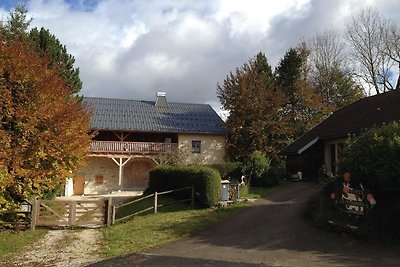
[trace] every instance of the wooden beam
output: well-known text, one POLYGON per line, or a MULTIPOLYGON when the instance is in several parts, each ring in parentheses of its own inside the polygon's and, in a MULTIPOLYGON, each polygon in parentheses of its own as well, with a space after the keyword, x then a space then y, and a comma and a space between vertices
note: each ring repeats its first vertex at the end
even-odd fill
POLYGON ((119 185, 119 190, 123 189, 122 188, 122 171, 123 165, 122 160, 124 159, 120 158, 119 165, 118 164, 119 168, 119 183, 118 187, 119 185))
POLYGON ((119 168, 119 177, 118 182, 119 190, 123 189, 122 188, 122 182, 123 170, 123 166, 127 163, 129 162, 132 157, 128 158, 124 161, 123 158, 120 157, 119 159, 119 163, 114 157, 112 159, 116 164, 119 168))
POLYGON ((118 132, 120 133, 116 132, 112 132, 119 138, 120 141, 125 141, 126 139, 131 133, 127 132, 128 133, 124 132, 118 132))

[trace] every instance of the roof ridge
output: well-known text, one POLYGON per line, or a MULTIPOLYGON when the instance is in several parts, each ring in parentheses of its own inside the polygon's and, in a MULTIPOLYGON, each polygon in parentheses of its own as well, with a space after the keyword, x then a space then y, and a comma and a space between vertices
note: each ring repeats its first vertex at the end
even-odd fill
MULTIPOLYGON (((129 99, 118 98, 102 97, 89 97, 85 96, 82 98, 87 99, 95 99, 112 100, 117 100, 128 101, 145 102, 150 102, 154 103, 157 101, 153 100, 147 100, 129 99)), ((211 108, 211 105, 207 103, 196 103, 178 102, 172 102, 168 101, 168 104, 176 104, 193 105, 199 105, 210 106, 211 108)))

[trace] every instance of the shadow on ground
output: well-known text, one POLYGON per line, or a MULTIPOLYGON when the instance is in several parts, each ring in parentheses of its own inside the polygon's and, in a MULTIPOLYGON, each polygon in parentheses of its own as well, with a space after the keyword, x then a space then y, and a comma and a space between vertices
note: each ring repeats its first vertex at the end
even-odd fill
MULTIPOLYGON (((185 261, 194 260, 193 264, 200 266, 247 266, 243 264, 256 264, 282 266, 400 266, 400 248, 379 246, 342 235, 325 232, 312 226, 310 222, 304 219, 303 212, 308 199, 317 193, 317 186, 309 183, 292 183, 277 190, 264 199, 257 200, 253 206, 244 209, 227 220, 208 230, 186 239, 175 242, 153 250, 146 256, 136 254, 121 258, 121 262, 118 266, 127 266, 124 261, 132 260, 132 264, 158 266, 172 265, 185 266, 185 261), (243 265, 232 265, 232 262, 238 262, 243 265)), ((116 258, 106 261, 109 264, 120 261, 116 258)), ((99 264, 91 266, 117 266, 117 265, 103 265, 99 264)))
POLYGON ((207 266, 224 267, 228 266, 233 267, 244 267, 261 266, 256 264, 240 263, 231 262, 216 260, 212 260, 191 258, 187 258, 171 256, 163 256, 147 254, 135 254, 137 253, 129 255, 115 258, 92 264, 86 267, 100 267, 141 266, 207 266))

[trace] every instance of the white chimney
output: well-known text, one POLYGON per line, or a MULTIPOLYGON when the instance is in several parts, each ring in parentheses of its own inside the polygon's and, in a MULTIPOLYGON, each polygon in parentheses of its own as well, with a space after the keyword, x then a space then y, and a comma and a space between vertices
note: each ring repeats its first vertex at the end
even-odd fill
POLYGON ((167 107, 168 105, 166 97, 166 93, 164 92, 157 92, 156 95, 157 99, 156 100, 155 106, 158 107, 167 107))

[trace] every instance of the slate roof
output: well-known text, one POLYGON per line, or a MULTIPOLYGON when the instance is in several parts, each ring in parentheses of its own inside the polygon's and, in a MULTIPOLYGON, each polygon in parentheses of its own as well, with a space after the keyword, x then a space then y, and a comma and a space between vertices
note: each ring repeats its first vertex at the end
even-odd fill
POLYGON ((364 98, 341 109, 333 113, 333 114, 281 151, 281 155, 293 155, 302 153, 304 151, 301 149, 305 147, 316 139, 323 140, 346 137, 350 134, 355 134, 372 127, 395 121, 400 121, 400 91, 391 91, 381 94, 364 98))
POLYGON ((197 104, 175 103, 168 102, 167 107, 156 107, 154 101, 125 100, 121 99, 99 98, 85 97, 83 101, 93 112, 91 123, 92 129, 99 130, 138 131, 136 132, 158 132, 183 133, 225 134, 224 123, 210 105, 206 104, 197 104))

